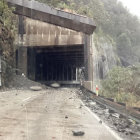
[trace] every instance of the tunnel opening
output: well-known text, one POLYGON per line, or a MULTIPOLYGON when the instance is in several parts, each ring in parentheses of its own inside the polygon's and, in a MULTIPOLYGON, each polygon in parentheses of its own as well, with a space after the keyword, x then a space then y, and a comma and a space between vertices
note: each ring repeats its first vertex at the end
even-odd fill
POLYGON ((78 70, 82 67, 84 67, 84 45, 74 45, 70 46, 58 46, 36 47, 28 48, 27 54, 28 58, 28 78, 35 81, 40 82, 47 85, 53 83, 51 82, 56 82, 60 84, 79 84, 78 76, 78 70))

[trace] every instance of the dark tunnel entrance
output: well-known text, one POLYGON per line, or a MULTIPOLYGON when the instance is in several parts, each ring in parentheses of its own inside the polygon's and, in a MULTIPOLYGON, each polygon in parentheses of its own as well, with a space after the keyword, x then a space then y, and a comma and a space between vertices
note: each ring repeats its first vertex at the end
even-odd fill
POLYGON ((77 45, 73 46, 54 46, 41 48, 38 47, 28 48, 28 78, 32 80, 34 80, 40 82, 44 84, 50 84, 50 83, 55 81, 61 84, 66 84, 79 83, 78 80, 78 70, 79 68, 84 66, 84 46, 82 45, 77 45))

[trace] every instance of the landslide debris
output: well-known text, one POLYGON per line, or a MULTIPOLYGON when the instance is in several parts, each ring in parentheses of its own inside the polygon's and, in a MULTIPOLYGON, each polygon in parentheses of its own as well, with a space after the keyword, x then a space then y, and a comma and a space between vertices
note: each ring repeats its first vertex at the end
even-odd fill
POLYGON ((9 88, 12 89, 25 89, 23 90, 30 89, 35 89, 36 87, 36 90, 46 89, 50 88, 40 83, 30 80, 27 78, 19 75, 15 75, 15 76, 12 82, 10 83, 9 88))

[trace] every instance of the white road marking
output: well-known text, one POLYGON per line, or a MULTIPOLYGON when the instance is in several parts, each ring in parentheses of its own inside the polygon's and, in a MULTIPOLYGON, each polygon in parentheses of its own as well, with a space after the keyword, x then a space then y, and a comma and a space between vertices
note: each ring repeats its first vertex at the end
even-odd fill
POLYGON ((27 140, 30 140, 29 133, 29 127, 28 114, 26 106, 24 105, 26 112, 26 125, 27 129, 26 127, 27 133, 27 140))
MULTIPOLYGON (((114 136, 117 140, 124 140, 119 136, 117 135, 119 134, 117 134, 112 130, 104 123, 101 124, 114 136)), ((84 103, 80 100, 83 106, 87 109, 89 113, 93 116, 99 121, 102 120, 100 118, 87 107, 86 107, 84 103)))
POLYGON ((29 97, 27 98, 21 101, 23 101, 23 102, 28 100, 32 97, 29 97))

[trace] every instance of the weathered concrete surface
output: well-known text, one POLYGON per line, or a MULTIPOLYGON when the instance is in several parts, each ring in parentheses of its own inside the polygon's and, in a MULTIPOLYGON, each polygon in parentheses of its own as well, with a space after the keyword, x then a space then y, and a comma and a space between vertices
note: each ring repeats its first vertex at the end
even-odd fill
POLYGON ((63 27, 61 27, 51 24, 47 23, 37 20, 32 19, 30 18, 24 17, 24 19, 25 20, 21 21, 19 19, 19 25, 23 26, 19 28, 19 34, 16 38, 15 44, 21 44, 23 41, 23 44, 21 45, 29 47, 32 46, 40 47, 47 46, 53 46, 58 45, 56 46, 69 45, 74 45, 83 44, 84 42, 83 37, 83 33, 81 32, 77 32, 73 30, 68 29, 63 27), (23 22, 23 24, 20 23, 21 22, 23 22), (24 32, 23 30, 24 28, 24 32))
POLYGON ((79 15, 66 12, 56 9, 52 8, 47 5, 35 1, 21 0, 7 0, 7 2, 8 2, 15 5, 16 7, 16 13, 21 15, 35 19, 49 23, 63 27, 71 29, 80 32, 78 31, 83 32, 87 34, 92 34, 96 27, 94 23, 91 18, 79 15))
POLYGON ((93 82, 91 81, 84 81, 83 84, 83 86, 87 89, 91 91, 93 90, 93 82))
MULTIPOLYGON (((93 81, 92 74, 93 74, 91 60, 91 43, 92 35, 96 27, 94 23, 91 18, 84 16, 70 13, 56 9, 52 8, 47 5, 42 4, 35 1, 21 0, 8 0, 6 1, 10 4, 8 5, 14 5, 16 8, 15 12, 19 17, 19 33, 17 38, 16 41, 19 46, 31 47, 35 47, 58 46, 81 45, 85 44, 84 49, 85 47, 85 64, 84 62, 85 68, 85 80, 88 81, 93 81)), ((27 59, 26 57, 24 62, 24 59, 22 63, 20 60, 19 68, 19 70, 27 75, 26 72, 28 68, 25 64, 25 63, 27 59), (23 67, 21 66, 22 64, 23 62, 23 67), (25 70, 24 68, 25 65, 25 70)), ((35 75, 34 73, 32 77, 31 75, 31 79, 35 79, 35 75)), ((22 59, 22 58, 23 57, 19 58, 21 60, 22 59)))
POLYGON ((17 90, 1 93, 0 96, 0 107, 1 105, 0 114, 1 114, 0 119, 0 140, 50 140, 54 139, 59 140, 77 140, 75 139, 82 140, 116 140, 106 128, 94 118, 84 106, 81 110, 79 107, 81 104, 81 100, 76 98, 76 94, 74 93, 75 89, 69 89, 65 88, 65 89, 58 90, 36 91, 38 92, 20 90, 22 91, 15 91, 17 90), (73 136, 72 130, 77 130, 77 129, 81 130, 85 132, 85 136, 77 137, 73 136), (69 116, 66 120, 65 116, 69 116))
POLYGON ((27 73, 27 48, 23 47, 19 47, 18 50, 18 70, 19 68, 18 74, 22 75, 23 73, 26 77, 27 73))
POLYGON ((84 38, 84 57, 85 71, 85 81, 92 81, 93 77, 92 79, 92 68, 93 70, 92 61, 93 61, 92 58, 92 50, 91 52, 92 48, 92 44, 91 41, 93 36, 91 35, 85 35, 84 38))

